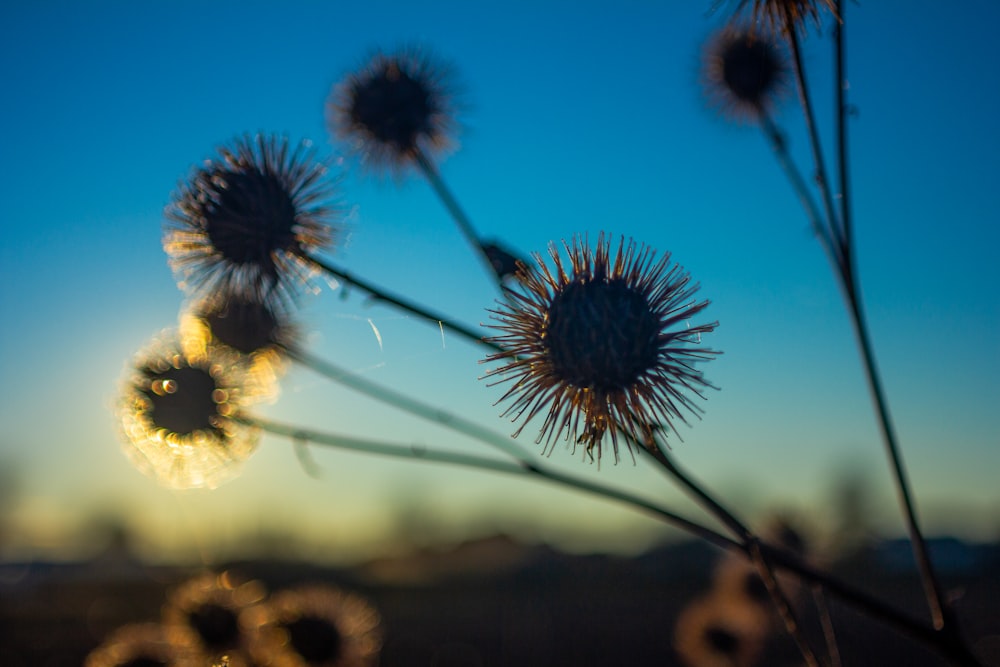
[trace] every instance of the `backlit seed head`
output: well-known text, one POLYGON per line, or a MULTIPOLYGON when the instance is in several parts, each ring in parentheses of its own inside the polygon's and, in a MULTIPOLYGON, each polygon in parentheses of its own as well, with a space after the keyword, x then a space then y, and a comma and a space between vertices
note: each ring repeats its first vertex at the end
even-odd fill
POLYGON ((163 244, 182 285, 199 296, 229 294, 260 301, 276 300, 282 308, 295 299, 296 288, 315 271, 309 260, 311 254, 330 247, 335 237, 333 223, 339 212, 330 202, 333 192, 324 163, 316 159, 306 143, 292 149, 285 139, 260 135, 240 137, 199 168, 178 189, 167 208, 163 244))
POLYGON ((608 435, 618 460, 618 437, 650 445, 655 428, 673 428, 672 420, 701 411, 691 396, 703 397, 702 390, 710 386, 696 365, 717 353, 700 346, 701 335, 715 329, 715 323, 690 326, 689 321, 709 304, 692 300, 697 288, 680 266, 670 264, 669 253, 656 260, 654 251, 622 239, 612 255, 609 240, 602 234, 593 250, 579 237, 564 248, 570 260, 567 266, 555 245, 550 248, 552 270, 535 254, 536 265, 521 265, 518 276, 522 289, 508 292, 509 300, 491 311, 498 335, 487 339, 505 350, 486 359, 505 363, 486 375, 498 378, 494 384, 511 383, 499 402, 511 401, 502 415, 523 421, 515 437, 536 414, 547 412, 537 439, 549 452, 560 437, 583 445, 600 460, 603 438, 608 435))
POLYGON ((256 639, 254 654, 262 663, 265 659, 279 667, 370 667, 377 664, 382 642, 381 617, 374 607, 361 596, 324 585, 310 585, 277 592, 258 609, 255 635, 256 639))
POLYGON ((770 110, 787 89, 788 72, 785 55, 778 43, 771 39, 762 31, 729 26, 718 32, 706 47, 702 77, 705 92, 711 104, 725 115, 736 120, 749 119, 755 120, 770 110))
POLYGON ((348 76, 333 89, 327 106, 329 124, 334 136, 348 144, 352 152, 360 157, 363 164, 377 170, 383 169, 398 175, 422 152, 428 157, 438 156, 452 147, 457 128, 454 79, 451 67, 422 50, 411 48, 388 54, 377 52, 364 67, 348 76))
POLYGON ((238 473, 239 465, 254 451, 258 434, 256 429, 239 419, 244 408, 273 392, 269 378, 253 373, 230 352, 217 346, 183 350, 175 333, 167 333, 140 352, 126 371, 118 411, 124 438, 125 452, 140 470, 170 488, 213 488, 238 473))

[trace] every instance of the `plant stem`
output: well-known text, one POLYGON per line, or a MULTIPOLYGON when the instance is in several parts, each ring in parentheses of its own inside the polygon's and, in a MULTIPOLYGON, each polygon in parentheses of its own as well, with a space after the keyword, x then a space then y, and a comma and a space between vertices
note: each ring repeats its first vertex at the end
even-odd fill
MULTIPOLYGON (((846 101, 847 82, 846 67, 845 25, 844 4, 841 0, 836 0, 835 11, 838 18, 834 25, 836 50, 835 64, 836 98, 836 106, 839 182, 842 226, 843 230, 843 246, 848 249, 853 248, 852 218, 851 214, 847 149, 847 123, 848 105, 846 101)), ((853 265, 848 267, 853 275, 853 265)))
POLYGON ((429 449, 419 445, 404 445, 322 432, 255 417, 244 415, 239 420, 268 432, 296 440, 373 454, 422 461, 445 463, 514 475, 539 477, 556 484, 627 504, 657 516, 668 523, 719 547, 738 549, 740 545, 704 526, 633 494, 594 482, 562 473, 546 466, 525 461, 512 462, 487 457, 429 449))
POLYGON ((787 31, 792 54, 793 68, 796 79, 800 102, 802 107, 816 171, 816 179, 826 215, 829 231, 829 236, 833 239, 837 248, 843 248, 843 237, 834 206, 829 181, 826 174, 826 170, 812 106, 801 58, 801 52, 797 32, 794 28, 787 31))
POLYGON ((498 288, 503 291, 501 280, 484 248, 483 242, 473 228, 471 221, 443 180, 435 164, 420 148, 416 147, 413 152, 413 159, 417 166, 446 208, 462 234, 483 263, 488 273, 498 288))
POLYGON ((445 317, 401 296, 395 295, 342 269, 337 267, 323 259, 313 256, 303 258, 326 273, 361 290, 380 301, 385 302, 435 324, 467 339, 496 351, 503 351, 503 347, 484 340, 482 334, 462 324, 445 317))
POLYGON ((842 667, 842 662, 832 617, 824 591, 821 585, 815 584, 810 587, 811 588, 817 612, 830 658, 830 667, 842 667))
POLYGON ((794 28, 787 31, 798 89, 816 169, 817 180, 824 205, 829 233, 821 236, 845 294, 849 312, 858 342, 884 445, 889 458, 898 494, 934 627, 941 630, 951 613, 945 609, 939 583, 933 571, 927 546, 919 526, 913 501, 877 368, 863 312, 854 261, 849 199, 845 117, 847 110, 844 100, 844 48, 842 3, 838 3, 838 24, 836 36, 837 120, 838 159, 842 193, 841 208, 843 217, 839 222, 835 212, 803 66, 797 32, 794 28))
POLYGON ((528 453, 519 448, 515 442, 508 437, 487 429, 475 422, 405 395, 399 392, 377 384, 310 354, 293 345, 283 348, 291 358, 325 377, 370 397, 421 418, 441 425, 491 446, 523 463, 527 463, 530 459, 528 453))
MULTIPOLYGON (((429 461, 458 465, 519 476, 537 477, 554 484, 625 504, 644 511, 689 534, 722 549, 739 552, 751 558, 750 547, 634 494, 557 471, 540 464, 504 461, 486 457, 428 449, 421 446, 392 443, 335 435, 244 415, 238 419, 268 432, 299 441, 418 461, 429 461)), ((983 667, 955 635, 942 633, 871 596, 867 593, 814 568, 789 552, 757 542, 760 553, 767 561, 793 573, 809 582, 823 585, 825 589, 852 605, 904 633, 944 656, 970 667, 983 667)))
POLYGON ((659 441, 655 437, 648 447, 638 447, 639 451, 649 453, 656 462, 697 501, 715 517, 736 534, 747 551, 787 631, 794 641, 810 667, 818 667, 818 662, 812 649, 802 632, 787 597, 778 584, 770 561, 765 558, 760 548, 760 541, 746 525, 720 503, 696 481, 677 466, 664 450, 659 441))
POLYGON ((898 497, 902 508, 924 591, 935 628, 943 629, 946 620, 952 621, 950 610, 946 610, 940 584, 934 572, 927 545, 920 528, 910 486, 877 367, 858 291, 855 285, 849 285, 847 289, 849 311, 863 359, 863 363, 885 448, 892 470, 898 497))
MULTIPOLYGON (((829 231, 823 224, 822 216, 811 195, 805 180, 789 154, 785 137, 766 112, 762 110, 759 115, 762 130, 773 149, 776 157, 805 211, 814 232, 820 239, 821 243, 828 253, 833 251, 835 247, 829 231)), ((831 255, 830 259, 836 264, 836 257, 831 255)))
MULTIPOLYGON (((889 459, 915 557, 934 626, 940 630, 947 625, 954 626, 951 610, 945 604, 939 581, 934 572, 927 544, 920 528, 910 487, 879 373, 861 300, 859 281, 856 274, 851 214, 847 148, 847 124, 845 42, 844 2, 837 0, 835 4, 838 20, 835 25, 836 109, 839 175, 841 195, 841 260, 838 264, 866 374, 885 448, 889 459)), ((801 69, 797 60, 796 69, 801 69)))

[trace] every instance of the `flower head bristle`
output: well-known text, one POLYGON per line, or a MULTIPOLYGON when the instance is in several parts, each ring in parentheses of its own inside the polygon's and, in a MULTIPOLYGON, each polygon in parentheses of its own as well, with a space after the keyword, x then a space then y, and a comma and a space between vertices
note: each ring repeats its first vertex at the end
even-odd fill
POLYGON ((754 24, 759 25, 772 32, 785 35, 802 27, 808 19, 814 20, 818 25, 820 21, 820 10, 818 5, 825 7, 830 13, 836 17, 836 7, 833 0, 740 0, 738 11, 750 5, 749 13, 754 24))
POLYGON ((366 166, 399 174, 421 153, 440 155, 453 146, 457 125, 455 117, 455 86, 451 68, 435 59, 425 51, 411 48, 389 54, 377 52, 365 66, 334 87, 328 103, 328 117, 331 130, 338 139, 345 141, 366 166))
POLYGON ((619 437, 624 435, 627 443, 650 444, 660 420, 672 429, 671 419, 686 421, 686 414, 701 411, 689 394, 700 396, 703 388, 710 386, 695 365, 717 353, 699 346, 701 334, 714 330, 716 323, 674 328, 700 313, 709 303, 691 300, 697 288, 682 269, 669 263, 669 253, 656 260, 653 251, 622 239, 614 256, 603 233, 593 250, 578 238, 564 247, 570 259, 568 268, 554 245, 549 249, 555 270, 550 270, 536 254, 537 266, 521 265, 518 277, 523 289, 509 292, 510 300, 491 312, 500 335, 486 339, 504 349, 486 360, 507 362, 486 374, 512 384, 498 402, 512 401, 502 415, 524 420, 515 437, 535 415, 548 410, 537 440, 550 451, 555 440, 563 436, 601 457, 603 438, 609 435, 617 462, 619 437))
POLYGON ((261 300, 275 299, 287 303, 294 299, 296 285, 315 272, 308 259, 311 253, 331 246, 335 234, 332 222, 338 210, 329 203, 333 193, 325 163, 316 160, 306 143, 293 150, 286 140, 262 135, 253 138, 246 136, 236 139, 231 147, 220 147, 218 157, 207 161, 176 192, 167 208, 163 246, 183 285, 199 294, 234 294, 261 300))
POLYGON ((785 56, 778 43, 768 37, 767 33, 729 25, 721 30, 706 46, 702 75, 704 88, 711 104, 728 117, 738 120, 746 118, 757 120, 770 109, 787 88, 788 70, 785 56))
POLYGON ((141 351, 126 374, 119 410, 127 455, 140 470, 170 488, 213 488, 237 473, 239 466, 255 449, 258 430, 240 420, 241 411, 250 404, 274 393, 268 378, 251 372, 230 352, 216 346, 183 349, 175 334, 168 334, 141 351))

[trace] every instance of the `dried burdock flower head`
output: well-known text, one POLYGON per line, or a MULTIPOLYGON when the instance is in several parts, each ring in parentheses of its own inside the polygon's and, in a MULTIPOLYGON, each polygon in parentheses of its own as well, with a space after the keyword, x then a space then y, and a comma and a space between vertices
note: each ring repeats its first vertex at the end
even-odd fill
POLYGON ((198 660, 199 654, 193 645, 185 639, 184 635, 179 636, 169 632, 161 625, 150 623, 124 625, 109 635, 102 644, 89 653, 84 662, 84 667, 201 667, 204 663, 198 660))
POLYGON ((743 10, 750 4, 749 12, 754 25, 759 25, 775 33, 787 34, 802 27, 807 19, 812 19, 818 24, 820 20, 820 6, 824 7, 829 10, 831 14, 836 15, 836 9, 833 0, 740 0, 738 10, 743 10))
POLYGON ((229 146, 220 147, 217 157, 207 161, 177 190, 167 208, 163 245, 182 284, 199 294, 229 293, 260 300, 274 299, 287 303, 294 299, 297 286, 315 271, 309 260, 310 254, 330 246, 334 237, 333 221, 339 210, 330 203, 334 188, 327 178, 327 165, 316 158, 306 142, 293 149, 285 139, 260 135, 239 137, 229 146))
POLYGON ((768 33, 729 25, 717 33, 706 47, 702 74, 704 89, 711 104, 725 115, 735 120, 750 119, 757 120, 770 109, 786 90, 789 72, 785 55, 780 45, 768 37, 768 33))
POLYGON ((266 598, 266 589, 258 581, 244 581, 227 572, 217 575, 209 573, 194 578, 183 583, 169 595, 163 610, 163 620, 167 630, 189 638, 207 659, 203 664, 212 664, 207 660, 218 661, 225 655, 231 667, 247 667, 253 664, 248 650, 252 641, 252 618, 255 607, 266 598))
POLYGON ((139 469, 169 488, 213 488, 236 474, 240 464, 254 451, 258 430, 240 420, 241 411, 247 406, 273 393, 269 377, 255 374, 230 351, 216 346, 183 349, 175 334, 167 333, 154 341, 138 354, 126 372, 118 410, 125 439, 125 452, 139 469))
POLYGON ((257 610, 258 623, 254 634, 257 639, 253 652, 259 662, 277 667, 367 667, 377 664, 382 642, 381 618, 375 608, 359 595, 328 586, 313 585, 278 592, 257 610))
POLYGON ((423 49, 407 48, 390 54, 379 52, 360 70, 349 75, 333 89, 327 106, 330 128, 337 138, 348 143, 352 151, 369 167, 388 170, 398 175, 420 154, 439 155, 452 146, 457 128, 454 77, 450 66, 436 59, 423 49))
POLYGON ((691 396, 703 397, 702 390, 711 386, 695 366, 717 353, 700 346, 700 336, 715 329, 717 323, 689 325, 689 321, 707 307, 708 301, 694 302, 697 286, 679 265, 671 265, 669 253, 656 260, 654 251, 622 238, 614 255, 603 233, 592 250, 584 239, 574 238, 571 245, 563 244, 570 261, 567 267, 555 244, 549 250, 555 268, 550 271, 539 254, 534 255, 537 265, 521 265, 518 276, 523 289, 508 292, 509 300, 492 312, 495 323, 488 325, 502 333, 489 339, 504 349, 486 360, 507 362, 486 375, 512 384, 498 402, 512 401, 502 415, 524 420, 515 437, 536 414, 548 410, 536 442, 545 441, 548 452, 560 436, 585 445, 588 453, 600 459, 602 440, 609 433, 617 462, 619 436, 650 445, 656 427, 673 428, 672 420, 701 412, 691 396))

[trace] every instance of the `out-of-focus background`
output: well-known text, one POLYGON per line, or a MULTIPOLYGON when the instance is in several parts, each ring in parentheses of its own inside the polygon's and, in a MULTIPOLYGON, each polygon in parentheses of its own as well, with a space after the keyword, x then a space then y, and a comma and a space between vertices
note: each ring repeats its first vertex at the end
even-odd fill
MULTIPOLYGON (((552 487, 485 473, 311 448, 320 477, 308 476, 286 439, 266 435, 237 478, 214 491, 168 492, 135 470, 123 454, 114 412, 120 379, 133 354, 164 328, 175 327, 184 302, 161 247, 163 206, 191 169, 237 135, 268 131, 311 142, 331 162, 345 214, 332 259, 358 275, 475 326, 487 321, 498 294, 429 187, 415 172, 398 181, 368 174, 330 137, 323 108, 333 86, 377 50, 418 44, 452 65, 461 106, 459 146, 440 168, 480 233, 527 254, 578 234, 624 236, 671 254, 697 279, 719 329, 704 341, 725 354, 704 367, 712 383, 703 416, 671 441, 676 459, 754 523, 780 513, 798 523, 817 553, 830 560, 862 547, 889 554, 885 567, 908 571, 904 534, 850 325, 831 270, 760 131, 724 120, 705 100, 701 71, 704 45, 732 14, 730 3, 628 1, 477 4, 452 2, 290 3, 5 3, 0 10, 0 80, 4 137, 0 176, 1 265, 0 312, 0 605, 8 628, 80 633, 70 653, 45 662, 25 648, 33 664, 68 664, 106 631, 109 622, 28 624, 24 601, 69 572, 89 586, 112 579, 123 553, 154 583, 141 611, 154 611, 180 568, 275 560, 336 572, 390 559, 412 569, 414 554, 447 554, 465 544, 501 545, 574 563, 553 571, 601 579, 580 562, 630 563, 609 580, 665 562, 684 536, 632 508, 552 487)), ((981 0, 955 8, 896 2, 849 4, 850 150, 860 273, 872 334, 922 520, 963 583, 997 575, 984 567, 999 532, 1000 273, 995 183, 1000 171, 1000 79, 990 45, 1000 6, 981 0)), ((320 278, 298 313, 308 350, 366 377, 506 433, 515 427, 498 417, 500 389, 483 383, 482 349, 320 278)), ((293 366, 264 416, 354 436, 480 453, 480 445, 371 401, 293 366)), ((630 490, 699 517, 681 493, 629 457, 598 467, 557 446, 551 465, 630 490)), ((823 128, 830 127, 832 100, 830 23, 809 27, 804 55, 823 128)), ((777 116, 803 169, 810 163, 801 117, 791 89, 777 116)), ((698 577, 658 593, 674 610, 697 590, 698 577)), ((98 586, 82 617, 100 618, 99 600, 121 600, 98 586)), ((292 575, 250 566, 248 573, 278 584, 292 575)), ((519 440, 534 451, 531 425, 519 440)))

